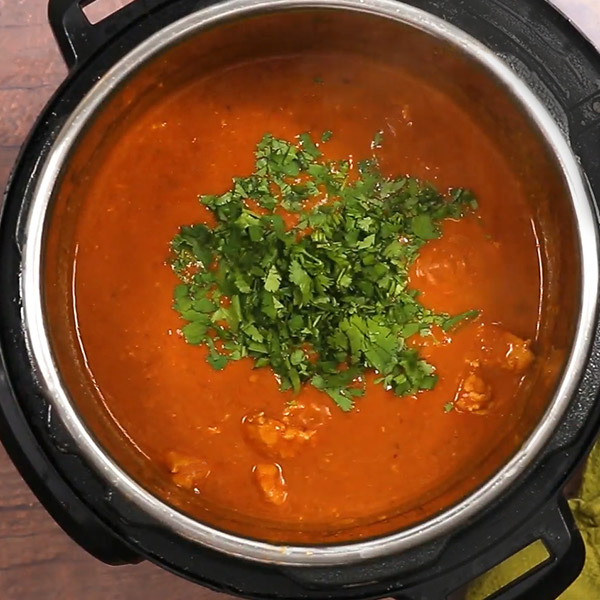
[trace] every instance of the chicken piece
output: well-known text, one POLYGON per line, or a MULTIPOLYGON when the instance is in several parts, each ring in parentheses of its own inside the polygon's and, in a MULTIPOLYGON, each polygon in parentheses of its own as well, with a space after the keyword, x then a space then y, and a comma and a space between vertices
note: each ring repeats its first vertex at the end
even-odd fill
POLYGON ((511 371, 518 374, 524 373, 532 363, 535 357, 530 348, 530 342, 523 339, 515 335, 496 325, 481 325, 478 334, 478 339, 483 352, 481 359, 484 365, 490 366, 495 365, 503 369, 511 371))
POLYGON ((306 404, 296 401, 286 407, 283 418, 284 423, 308 430, 315 430, 326 424, 331 417, 331 411, 330 407, 324 404, 320 404, 313 402, 306 404))
POLYGON ((199 491, 201 485, 211 472, 208 464, 204 459, 185 456, 175 452, 171 452, 167 455, 167 459, 173 482, 178 486, 190 490, 199 491))
POLYGON ((297 427, 280 420, 268 418, 262 412, 255 415, 244 418, 243 423, 246 432, 249 438, 257 447, 268 455, 279 458, 289 458, 295 456, 301 449, 314 435, 317 431, 297 427))
POLYGON ((278 506, 282 505, 286 500, 288 495, 286 482, 285 482, 281 468, 278 464, 257 464, 253 470, 254 475, 257 482, 267 501, 278 506))
POLYGON ((500 378, 520 376, 529 368, 535 357, 530 348, 530 343, 496 325, 487 325, 483 324, 478 327, 477 336, 477 347, 471 359, 467 363, 464 376, 461 381, 453 404, 459 411, 477 414, 484 414, 488 412, 492 401, 492 387, 486 379, 496 381, 500 378), (507 375, 507 371, 513 372, 507 375))
POLYGON ((532 363, 535 357, 529 347, 531 343, 522 339, 508 332, 505 335, 505 340, 508 347, 504 359, 504 366, 510 370, 519 373, 524 372, 532 363))
POLYGON ((492 399, 492 393, 491 386, 488 385, 478 372, 478 367, 475 365, 475 370, 471 371, 461 382, 454 404, 459 411, 480 414, 486 414, 492 399))

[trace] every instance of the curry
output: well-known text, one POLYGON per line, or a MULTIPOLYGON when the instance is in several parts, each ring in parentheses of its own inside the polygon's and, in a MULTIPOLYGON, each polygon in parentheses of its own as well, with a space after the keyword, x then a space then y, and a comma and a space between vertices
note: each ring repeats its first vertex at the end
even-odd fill
MULTIPOLYGON (((409 73, 357 56, 324 51, 248 61, 196 78, 129 119, 95 176, 86 181, 74 236, 72 289, 77 336, 87 372, 103 405, 135 451, 161 470, 165 480, 187 499, 186 511, 209 502, 250 520, 270 522, 297 530, 336 528, 418 509, 452 482, 464 480, 465 491, 474 485, 470 475, 524 413, 520 390, 535 364, 541 302, 541 272, 536 223, 521 182, 487 133, 451 97, 409 73), (271 277, 258 252, 240 267, 238 288, 214 295, 215 279, 202 292, 190 290, 197 273, 214 274, 232 243, 211 246, 206 238, 196 237, 198 253, 215 250, 203 264, 189 236, 199 226, 206 237, 228 220, 215 218, 219 202, 232 188, 232 178, 248 178, 256 171, 256 146, 266 139, 300 151, 311 148, 315 165, 348 165, 348 186, 360 178, 359 162, 376 161, 377 180, 414 185, 414 197, 436 188, 437 218, 430 213, 408 232, 418 243, 398 274, 416 310, 402 322, 386 321, 385 339, 395 335, 394 364, 369 359, 368 349, 352 354, 347 335, 334 353, 321 339, 321 353, 330 352, 327 369, 318 369, 317 324, 309 337, 286 335, 279 360, 270 351, 260 360, 264 330, 249 330, 247 290, 265 289, 272 294, 292 281, 286 268, 271 277), (233 295, 243 307, 234 325, 230 320, 233 295), (420 370, 415 378, 401 361, 410 356, 420 370), (254 333, 233 338, 236 326, 254 333), (251 274, 252 264, 266 270, 251 274)), ((320 180, 307 204, 305 195, 296 207, 270 207, 246 190, 238 198, 256 223, 277 213, 283 222, 279 236, 293 235, 292 245, 314 236, 316 225, 305 216, 340 202, 340 187, 327 195, 320 180)), ((339 303, 309 313, 332 315, 331 334, 343 331, 344 318, 363 313, 341 301, 333 284, 317 294, 339 303)), ((298 315, 313 297, 302 298, 301 282, 314 294, 317 275, 304 265, 298 279, 298 315)), ((273 311, 263 320, 263 329, 288 324, 293 313, 273 311)), ((375 305, 376 276, 360 297, 366 311, 375 305)), ((369 225, 347 244, 368 247, 369 225)), ((307 184, 298 170, 291 173, 297 186, 307 184)), ((350 263, 357 278, 368 267, 350 263)), ((253 232, 257 244, 272 230, 253 232)), ((388 286, 376 302, 390 301, 388 286)))

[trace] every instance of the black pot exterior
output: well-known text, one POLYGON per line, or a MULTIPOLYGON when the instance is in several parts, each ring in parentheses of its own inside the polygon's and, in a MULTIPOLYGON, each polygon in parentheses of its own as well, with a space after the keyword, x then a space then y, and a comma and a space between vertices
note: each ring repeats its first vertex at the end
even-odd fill
MULTIPOLYGON (((0 291, 2 371, 0 375, 0 432, 2 440, 23 475, 50 513, 77 542, 103 561, 116 565, 146 558, 174 572, 216 590, 254 598, 369 598, 391 596, 413 600, 439 600, 538 538, 544 541, 554 559, 503 591, 496 598, 555 598, 582 569, 583 545, 560 493, 564 484, 590 448, 600 426, 599 388, 600 329, 596 331, 591 354, 578 392, 550 443, 510 492, 461 530, 408 552, 349 567, 306 568, 259 564, 213 552, 174 535, 113 490, 88 466, 62 424, 52 415, 31 367, 23 333, 20 291, 21 250, 23 246, 23 218, 27 213, 40 168, 65 120, 92 86, 114 63, 147 37, 181 17, 214 3, 195 0, 138 0, 94 28, 79 18, 81 11, 76 0, 52 0, 49 13, 60 47, 73 70, 41 116, 23 149, 5 195, 0 226, 0 291)), ((412 0, 406 2, 443 18, 476 37, 504 59, 532 87, 564 129, 594 191, 600 195, 600 93, 596 83, 600 78, 600 59, 591 45, 562 17, 542 0, 471 0, 468 5, 450 0, 412 0)))

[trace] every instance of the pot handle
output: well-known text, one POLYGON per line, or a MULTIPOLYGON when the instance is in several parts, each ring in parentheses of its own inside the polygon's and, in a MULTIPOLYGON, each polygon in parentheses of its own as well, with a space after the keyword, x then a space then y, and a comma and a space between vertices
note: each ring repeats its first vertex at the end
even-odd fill
POLYGON ((142 17, 147 15, 153 10, 162 4, 166 4, 169 0, 137 0, 124 6, 97 23, 92 24, 83 12, 83 8, 92 4, 96 0, 49 0, 48 7, 48 18, 54 35, 67 66, 70 71, 89 58, 116 35, 142 17))
POLYGON ((491 595, 485 600, 555 600, 571 585, 581 572, 585 559, 585 547, 566 500, 562 497, 557 501, 536 515, 534 519, 526 522, 514 535, 509 535, 505 540, 477 559, 454 572, 450 581, 443 577, 411 589, 401 595, 397 596, 397 600, 437 600, 449 598, 450 594, 530 545, 537 541, 542 541, 549 555, 547 559, 491 595))
POLYGON ((144 560, 94 514, 65 482, 36 438, 20 408, 6 374, 2 355, 0 351, 0 436, 2 444, 23 478, 51 516, 76 543, 96 558, 110 565, 136 564, 144 560))

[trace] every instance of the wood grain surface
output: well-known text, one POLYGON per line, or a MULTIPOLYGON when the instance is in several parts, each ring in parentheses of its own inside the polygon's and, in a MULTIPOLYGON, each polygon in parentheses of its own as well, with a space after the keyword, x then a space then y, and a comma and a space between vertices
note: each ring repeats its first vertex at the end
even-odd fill
MULTIPOLYGON (((93 559, 73 543, 49 517, 23 482, 5 454, 0 447, 0 600, 207 600, 217 595, 173 576, 147 563, 138 566, 110 568, 93 559)), ((46 0, 0 0, 0 190, 4 186, 21 144, 43 106, 65 75, 66 71, 51 34, 46 18, 46 0)), ((600 46, 600 0, 555 0, 555 4, 600 46)), ((126 3, 122 0, 101 0, 106 8, 126 3)))

